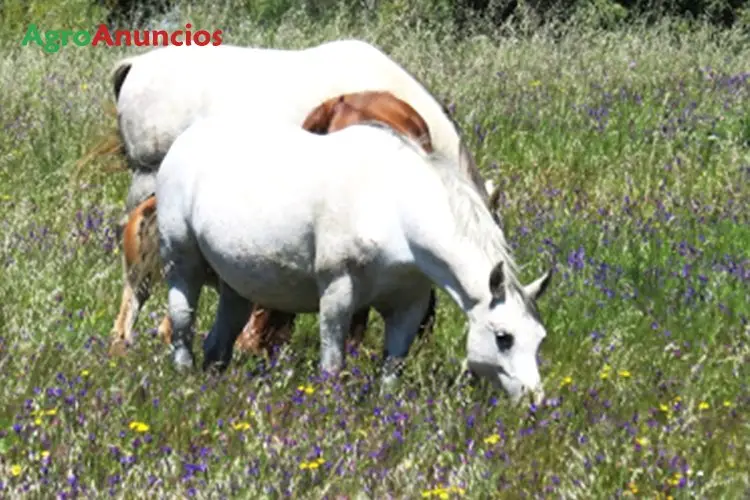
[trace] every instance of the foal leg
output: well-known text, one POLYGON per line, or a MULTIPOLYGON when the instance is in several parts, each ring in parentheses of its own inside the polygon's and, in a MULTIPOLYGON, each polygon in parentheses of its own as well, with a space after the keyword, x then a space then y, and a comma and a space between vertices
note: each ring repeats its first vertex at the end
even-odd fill
POLYGON ((133 344, 133 329, 143 305, 150 296, 150 283, 146 280, 135 287, 133 283, 126 279, 123 289, 120 311, 114 325, 112 337, 113 336, 110 352, 112 354, 124 354, 121 351, 125 346, 133 344))
POLYGON ((242 351, 252 353, 259 356, 271 354, 275 347, 282 346, 290 341, 292 331, 296 315, 264 308, 256 304, 253 309, 247 322, 236 342, 236 347, 242 351))
POLYGON ((344 367, 344 345, 354 311, 353 295, 354 291, 353 280, 351 276, 347 274, 335 278, 320 286, 321 290, 319 313, 321 359, 320 363, 321 371, 337 375, 344 367))
POLYGON ((251 301, 241 296, 222 280, 219 286, 220 297, 215 321, 210 333, 204 342, 204 358, 203 367, 204 371, 214 367, 219 372, 225 371, 231 359, 234 344, 245 324, 252 307, 251 301))

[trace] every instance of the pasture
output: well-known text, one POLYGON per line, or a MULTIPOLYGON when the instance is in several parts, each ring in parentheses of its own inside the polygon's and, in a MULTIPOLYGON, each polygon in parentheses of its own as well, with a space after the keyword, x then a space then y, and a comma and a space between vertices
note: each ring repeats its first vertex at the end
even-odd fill
MULTIPOLYGON (((177 375, 155 330, 166 309, 165 286, 157 286, 139 321, 135 346, 126 358, 108 358, 109 332, 118 310, 122 278, 116 230, 129 180, 113 156, 78 169, 76 164, 114 124, 109 70, 116 59, 137 49, 67 46, 52 54, 20 43, 25 28, 0 34, 0 490, 1 498, 97 497, 238 498, 522 498, 741 498, 750 494, 750 369, 750 292, 750 44, 743 33, 665 23, 606 31, 582 27, 556 34, 455 37, 440 27, 404 24, 397 15, 361 22, 340 17, 316 25, 297 14, 273 29, 243 21, 241 15, 195 9, 188 18, 196 25, 225 29, 224 43, 297 48, 351 35, 375 43, 424 82, 456 118, 484 176, 503 187, 500 216, 526 283, 541 274, 554 255, 557 269, 539 308, 549 334, 540 351, 540 369, 547 396, 543 404, 514 407, 487 386, 457 379, 465 352, 465 319, 445 293, 439 293, 435 333, 412 349, 401 386, 381 399, 377 394, 377 369, 382 347, 382 322, 374 313, 362 348, 347 355, 350 377, 334 382, 320 380, 317 316, 301 315, 289 349, 270 361, 237 355, 225 376, 177 375)), ((204 289, 197 332, 208 332, 214 317, 217 293, 204 289)), ((189 19, 183 14, 170 29, 179 29, 189 19)))

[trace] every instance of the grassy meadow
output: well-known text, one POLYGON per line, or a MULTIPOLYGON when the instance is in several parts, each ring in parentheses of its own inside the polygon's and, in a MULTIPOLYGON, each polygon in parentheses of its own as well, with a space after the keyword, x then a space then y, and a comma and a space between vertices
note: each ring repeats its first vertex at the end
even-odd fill
MULTIPOLYGON (((164 285, 157 287, 139 320, 137 342, 127 358, 108 359, 109 330, 118 311, 122 280, 115 228, 122 214, 130 174, 110 170, 118 161, 108 157, 77 170, 76 163, 114 124, 109 70, 116 59, 139 49, 67 46, 52 54, 20 43, 30 19, 1 20, 0 50, 0 498, 144 498, 398 498, 746 498, 750 492, 750 326, 750 43, 742 33, 667 22, 606 31, 596 28, 456 37, 446 28, 407 22, 398 11, 361 21, 338 16, 314 23, 299 13, 274 26, 244 22, 241 15, 218 7, 181 12, 171 29, 192 25, 225 30, 224 43, 298 48, 341 37, 359 37, 377 44, 421 79, 457 119, 484 175, 505 188, 501 200, 503 224, 527 283, 556 257, 556 274, 539 307, 549 334, 539 353, 547 397, 542 405, 514 407, 484 384, 456 381, 464 351, 464 318, 446 294, 440 293, 435 335, 414 346, 401 387, 381 399, 376 393, 383 324, 375 314, 363 347, 347 357, 352 378, 323 385, 318 377, 317 316, 301 316, 290 348, 271 361, 237 355, 226 375, 213 379, 200 371, 180 377, 171 369, 167 348, 154 334, 167 305, 164 285)), ((78 17, 52 8, 34 13, 45 29, 95 26, 97 12, 78 17)), ((206 288, 201 301, 198 332, 209 330, 218 295, 206 288)))

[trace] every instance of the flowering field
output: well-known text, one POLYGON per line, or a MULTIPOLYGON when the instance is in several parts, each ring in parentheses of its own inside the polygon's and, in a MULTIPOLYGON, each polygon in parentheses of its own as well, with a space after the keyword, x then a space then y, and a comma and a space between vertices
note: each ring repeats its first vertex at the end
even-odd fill
MULTIPOLYGON (((351 377, 337 381, 318 380, 317 317, 302 316, 290 349, 271 362, 237 355, 225 377, 210 378, 200 372, 178 377, 171 369, 167 349, 154 335, 165 306, 165 288, 160 286, 139 320, 137 343, 126 359, 107 358, 108 336, 120 300, 121 271, 115 227, 121 215, 129 174, 109 171, 113 158, 76 170, 76 163, 115 122, 106 110, 111 103, 109 71, 115 59, 133 50, 68 46, 51 55, 3 34, 0 55, 0 498, 140 497, 343 498, 523 498, 741 498, 750 495, 749 391, 750 317, 750 44, 740 33, 673 29, 668 25, 608 32, 580 29, 554 39, 542 32, 534 37, 454 39, 444 33, 391 21, 311 25, 296 17, 276 30, 195 14, 192 23, 226 27, 225 43, 297 48, 337 37, 356 36, 375 42, 422 79, 456 116, 484 174, 505 188, 501 201, 504 227, 527 281, 541 273, 551 254, 557 256, 556 276, 539 306, 549 333, 539 356, 548 399, 538 406, 511 407, 487 386, 458 378, 464 348, 462 315, 446 294, 440 294, 436 334, 415 347, 401 387, 381 399, 377 394, 377 366, 382 340, 382 323, 376 318, 361 349, 348 355, 351 377)), ((206 289, 200 308, 199 332, 209 330, 217 294, 206 289)))

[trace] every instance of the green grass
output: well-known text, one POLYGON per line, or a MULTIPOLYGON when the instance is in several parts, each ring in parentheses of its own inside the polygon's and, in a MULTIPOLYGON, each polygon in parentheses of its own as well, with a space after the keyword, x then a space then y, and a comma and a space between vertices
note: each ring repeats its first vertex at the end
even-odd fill
MULTIPOLYGON (((405 23, 398 13, 358 22, 339 15, 315 24, 296 14, 274 29, 242 21, 241 14, 195 8, 189 13, 192 24, 226 29, 225 43, 294 48, 352 35, 378 44, 451 105, 484 174, 506 188, 502 202, 503 223, 527 282, 547 266, 549 253, 557 255, 557 274, 540 307, 549 335, 539 354, 548 400, 537 408, 514 408, 484 385, 454 384, 464 352, 464 320, 458 308, 441 292, 435 336, 416 347, 399 390, 382 400, 374 395, 383 324, 376 318, 359 355, 348 357, 354 377, 332 385, 317 381, 318 345, 316 316, 302 316, 289 351, 272 365, 238 355, 226 376, 215 380, 198 371, 183 378, 172 372, 165 347, 153 335, 165 307, 165 288, 159 286, 140 319, 138 341, 129 357, 115 361, 107 359, 108 334, 120 303, 121 270, 113 228, 122 214, 129 174, 105 172, 101 161, 76 174, 75 164, 114 123, 105 110, 112 100, 108 73, 114 61, 132 49, 66 47, 52 55, 20 44, 28 20, 0 35, 0 281, 0 496, 37 498, 75 490, 86 496, 242 497, 369 498, 434 496, 606 498, 631 495, 653 498, 741 498, 750 492, 748 329, 750 248, 750 47, 741 32, 719 32, 699 26, 689 31, 672 29, 671 23, 606 32, 578 27, 555 39, 544 30, 527 37, 452 36, 449 29, 405 23), (315 468, 301 467, 319 456, 326 461, 315 468)), ((34 14, 49 29, 96 24, 60 8, 34 14)), ((199 331, 210 328, 217 294, 206 289, 200 306, 199 331)))

